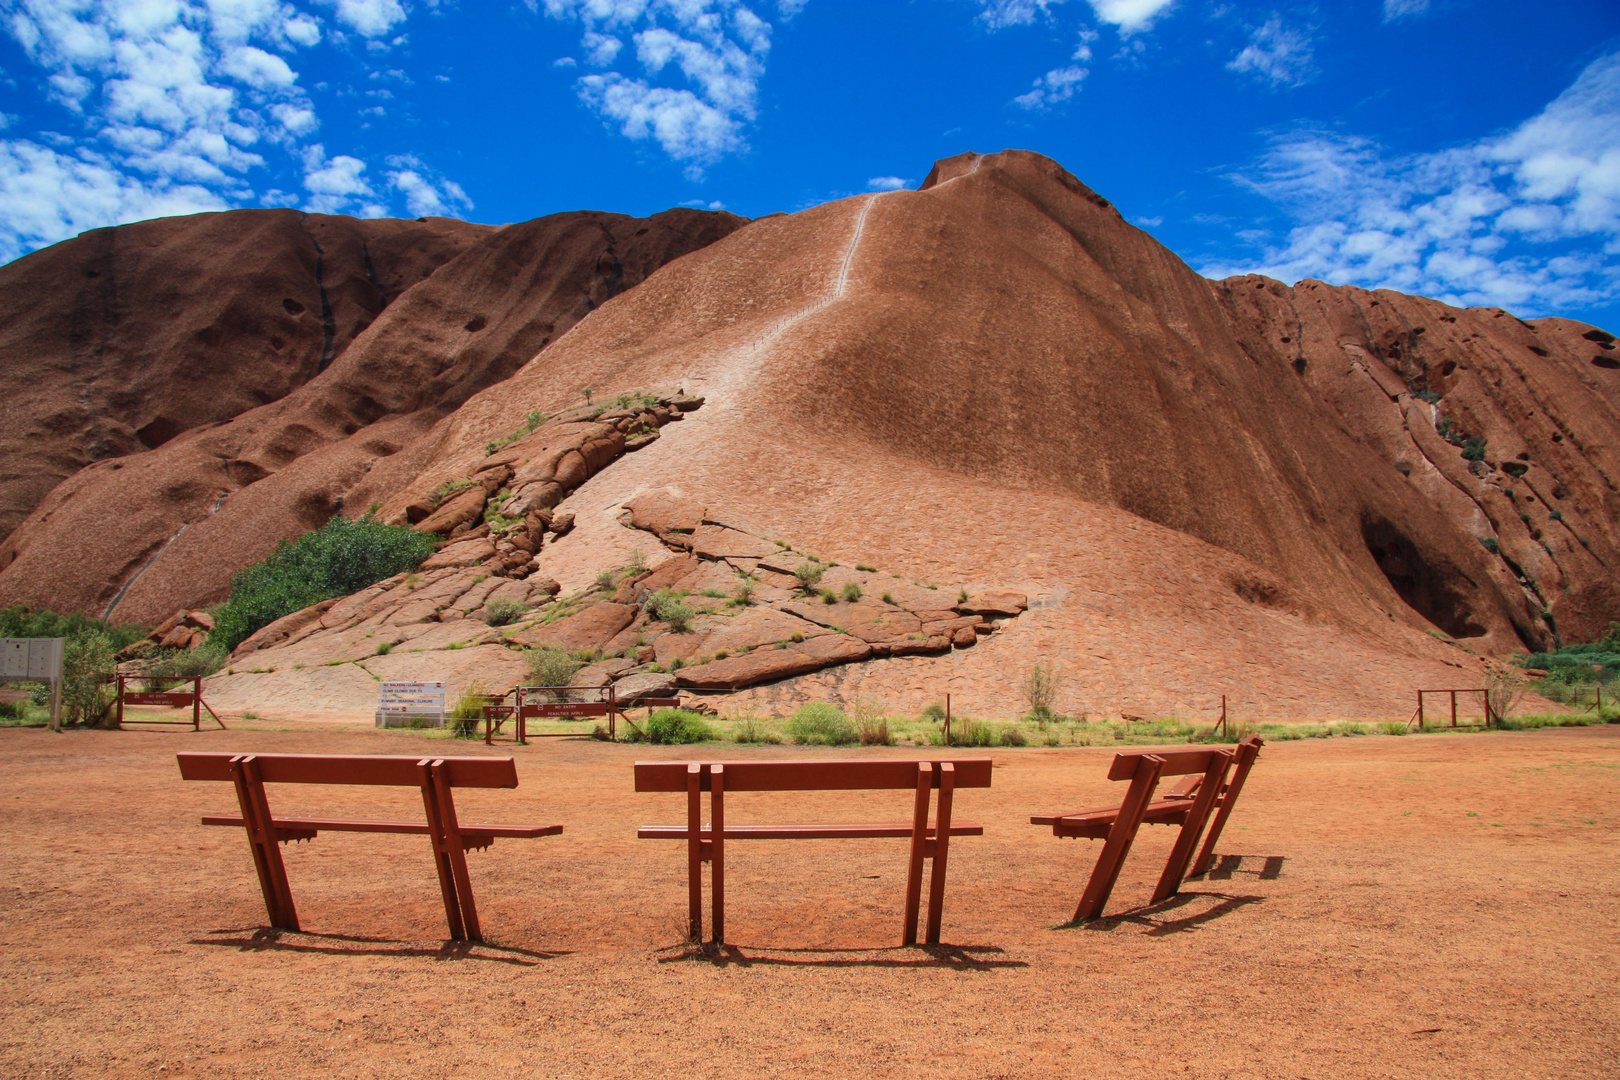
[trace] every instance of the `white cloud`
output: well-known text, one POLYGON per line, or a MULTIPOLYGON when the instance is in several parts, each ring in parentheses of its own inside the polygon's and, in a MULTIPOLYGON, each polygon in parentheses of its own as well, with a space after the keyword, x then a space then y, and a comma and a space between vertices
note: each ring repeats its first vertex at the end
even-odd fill
POLYGON ((1036 79, 1030 91, 1013 99, 1014 103, 1026 109, 1045 109, 1067 101, 1079 90, 1082 82, 1088 73, 1088 69, 1080 66, 1072 65, 1052 70, 1036 79))
MULTIPOLYGON (((1028 110, 1045 110, 1068 101, 1080 90, 1082 82, 1089 72, 1087 67, 1072 63, 1068 66, 1054 69, 1035 79, 1030 91, 1013 99, 1013 103, 1028 110)), ((1096 31, 1087 29, 1081 31, 1078 44, 1070 59, 1074 61, 1089 62, 1092 57, 1091 44, 1098 36, 1096 31)))
POLYGON ((269 89, 273 87, 290 87, 298 78, 284 59, 252 46, 238 46, 231 49, 224 55, 219 64, 220 71, 238 81, 258 89, 269 89))
MULTIPOLYGON (((60 134, 20 135, 0 146, 0 258, 8 258, 82 230, 163 214, 255 205, 304 177, 311 208, 377 214, 388 210, 366 183, 361 159, 342 155, 326 160, 324 147, 302 145, 321 127, 314 104, 299 82, 298 50, 322 40, 321 20, 283 0, 5 0, 0 31, 12 35, 42 77, 29 81, 77 116, 77 126, 60 134)), ((362 34, 381 33, 406 18, 399 0, 322 0, 338 22, 362 34)), ((419 168, 415 170, 445 206, 456 206, 459 189, 419 168)), ((409 206, 420 191, 390 184, 389 191, 409 206)))
POLYGON ((1099 21, 1117 26, 1122 34, 1128 35, 1149 29, 1154 21, 1172 7, 1175 0, 1088 0, 1099 21))
POLYGON ((1383 7, 1383 17, 1385 22, 1391 22, 1405 17, 1421 15, 1427 11, 1430 5, 1430 0, 1384 0, 1383 7))
MULTIPOLYGON (((632 139, 654 139, 669 157, 686 164, 689 177, 701 179, 703 167, 725 155, 745 149, 744 128, 756 118, 759 86, 771 44, 771 25, 741 0, 543 0, 548 17, 580 23, 582 60, 600 69, 619 64, 626 37, 633 42, 639 76, 619 69, 581 77, 575 85, 581 101, 632 139)), ((804 3, 785 3, 778 6, 784 18, 797 14, 804 3)), ((554 66, 572 66, 559 59, 554 66)))
POLYGON ((472 208, 472 203, 462 188, 454 182, 434 174, 417 158, 408 155, 389 158, 388 162, 393 168, 388 174, 390 187, 404 194, 409 214, 415 217, 432 216, 463 215, 472 208))
POLYGON ((869 190, 880 191, 891 191, 906 188, 912 181, 896 176, 880 176, 868 179, 867 186, 869 190))
POLYGON ((0 141, 0 236, 0 262, 7 262, 26 252, 89 229, 122 222, 224 209, 228 205, 219 195, 200 185, 141 181, 101 157, 87 152, 69 156, 28 141, 0 141))
POLYGON ((1252 32, 1249 44, 1226 65, 1229 70, 1250 74, 1274 87, 1297 86, 1308 80, 1314 72, 1314 56, 1310 38, 1304 30, 1285 28, 1279 15, 1273 14, 1266 22, 1252 32))
POLYGON ((1212 276, 1255 271, 1292 282, 1306 277, 1431 295, 1454 304, 1503 306, 1524 314, 1572 309, 1620 298, 1620 53, 1594 61, 1563 94, 1512 132, 1453 149, 1406 156, 1390 155, 1369 140, 1308 131, 1283 139, 1239 182, 1277 203, 1295 222, 1284 240, 1250 263, 1205 265, 1203 272, 1212 276))
POLYGON ((377 38, 387 33, 406 18, 405 10, 397 0, 322 0, 325 6, 332 8, 338 21, 346 25, 367 38, 377 38))
POLYGON ((725 204, 720 201, 706 201, 702 199, 693 199, 681 203, 682 206, 699 209, 705 209, 713 211, 721 211, 725 209, 725 204))
POLYGON ((979 0, 982 9, 977 19, 994 31, 1012 26, 1033 24, 1037 19, 1050 18, 1050 8, 1056 4, 1061 4, 1065 0, 979 0))

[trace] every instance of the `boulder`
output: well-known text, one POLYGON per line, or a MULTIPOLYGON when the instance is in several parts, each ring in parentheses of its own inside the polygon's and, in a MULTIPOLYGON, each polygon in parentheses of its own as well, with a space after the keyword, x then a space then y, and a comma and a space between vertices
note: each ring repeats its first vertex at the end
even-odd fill
POLYGON ((674 674, 678 686, 711 689, 742 688, 815 671, 828 665, 819 658, 789 649, 765 648, 747 654, 680 670, 674 674))
POLYGON ((240 643, 231 655, 235 659, 284 642, 300 631, 320 623, 324 614, 340 601, 336 599, 330 599, 285 616, 267 625, 240 643))
POLYGON ((692 534, 702 523, 704 508, 703 503, 673 493, 667 490, 657 490, 639 495, 625 504, 632 527, 646 530, 666 539, 670 533, 692 534))
POLYGON ((684 661, 697 654, 703 643, 703 638, 698 634, 690 632, 677 633, 667 632, 659 635, 653 640, 654 656, 657 663, 661 666, 669 667, 675 660, 684 661))
POLYGON ((195 610, 187 613, 184 620, 191 626, 205 630, 214 630, 215 622, 213 617, 203 610, 195 610))
POLYGON ((554 513, 552 521, 552 532, 559 537, 571 531, 575 523, 575 515, 570 510, 554 513))
POLYGON ((619 658, 609 658, 580 668, 569 681, 569 686, 596 687, 611 681, 616 676, 631 670, 636 666, 635 661, 619 658))
POLYGON ((592 605, 577 613, 547 625, 535 625, 508 638, 511 643, 534 647, 554 647, 568 653, 602 649, 608 641, 630 624, 636 613, 636 608, 604 601, 592 605))
POLYGON ((529 517, 543 511, 547 511, 561 501, 565 492, 560 485, 550 480, 530 483, 512 495, 502 506, 502 515, 509 517, 529 517))
POLYGON ((772 543, 741 531, 722 526, 705 524, 698 527, 692 535, 692 550, 701 557, 707 559, 722 559, 728 557, 737 557, 761 559, 775 554, 779 549, 772 543))
POLYGON ((614 690, 617 701, 625 705, 634 703, 646 697, 667 697, 675 692, 677 681, 675 674, 651 672, 643 672, 625 676, 614 683, 614 690))
POLYGON ((965 626, 957 629, 952 637, 953 644, 958 648, 966 648, 975 645, 977 640, 977 635, 973 627, 965 626))
POLYGON ((971 595, 966 602, 955 604, 955 611, 967 614, 974 614, 986 617, 998 617, 1015 616, 1028 609, 1026 594, 1010 590, 989 590, 971 595))
POLYGON ((418 530, 431 533, 448 534, 458 527, 476 522, 482 516, 487 500, 487 493, 481 485, 474 485, 453 493, 431 514, 415 526, 418 530))
POLYGON ((495 555, 495 545, 486 538, 478 538, 452 543, 424 561, 417 569, 421 572, 452 568, 461 568, 473 566, 495 555))

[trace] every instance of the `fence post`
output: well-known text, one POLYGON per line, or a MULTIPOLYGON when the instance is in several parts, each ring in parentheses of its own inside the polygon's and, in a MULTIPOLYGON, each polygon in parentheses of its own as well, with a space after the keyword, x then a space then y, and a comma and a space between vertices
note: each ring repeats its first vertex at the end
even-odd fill
POLYGON ((1420 732, 1425 725, 1424 706, 1424 693, 1421 689, 1417 691, 1418 697, 1418 707, 1417 711, 1418 725, 1420 732))

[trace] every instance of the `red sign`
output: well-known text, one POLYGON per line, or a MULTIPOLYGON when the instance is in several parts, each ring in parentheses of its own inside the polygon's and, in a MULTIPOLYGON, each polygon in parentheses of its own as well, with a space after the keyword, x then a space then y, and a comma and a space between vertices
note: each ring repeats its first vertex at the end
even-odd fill
POLYGON ((194 695, 186 692, 142 693, 125 691, 122 702, 126 705, 153 705, 171 707, 190 707, 193 703, 194 695))
POLYGON ((545 717, 574 717, 607 716, 608 710, 606 703, 529 703, 522 706, 522 716, 526 718, 545 717))

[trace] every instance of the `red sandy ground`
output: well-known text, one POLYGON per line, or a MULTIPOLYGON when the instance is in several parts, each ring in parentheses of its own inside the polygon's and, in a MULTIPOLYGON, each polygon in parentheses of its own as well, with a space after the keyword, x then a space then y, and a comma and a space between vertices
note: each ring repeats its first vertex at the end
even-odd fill
MULTIPOLYGON (((1058 840, 1026 823, 1029 812, 1073 809, 1118 798, 1101 749, 995 751, 995 787, 962 793, 957 812, 984 822, 986 835, 954 843, 943 948, 898 949, 904 841, 737 842, 730 863, 730 949, 716 960, 684 950, 683 845, 634 839, 637 823, 680 819, 680 797, 632 793, 630 761, 693 753, 562 740, 516 749, 521 788, 459 796, 462 820, 565 823, 563 837, 500 843, 469 858, 489 945, 448 946, 425 839, 333 834, 285 850, 305 934, 270 934, 241 832, 199 826, 198 815, 235 809, 228 785, 180 782, 172 754, 181 749, 375 753, 484 753, 411 734, 301 730, 202 733, 0 732, 0 1073, 8 1077, 835 1076, 1053 1077, 1612 1077, 1620 1073, 1616 886, 1620 884, 1620 729, 1600 728, 1483 735, 1339 738, 1268 745, 1220 850, 1243 858, 1231 875, 1195 882, 1160 908, 1129 911, 1148 897, 1173 830, 1144 830, 1102 924, 1064 927, 1099 844, 1058 840)), ((905 795, 737 797, 727 807, 740 820, 903 818, 905 795)), ((276 809, 420 816, 414 791, 273 788, 276 809)), ((796 750, 725 748, 724 757, 787 756, 796 750)))

